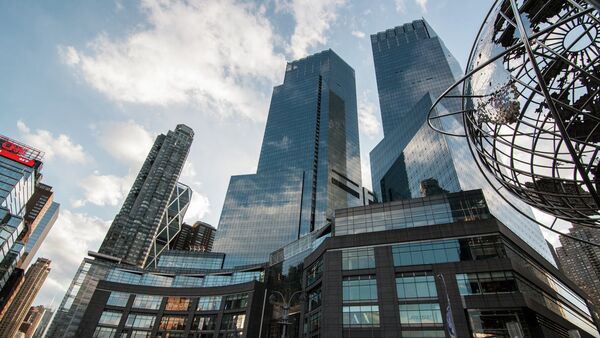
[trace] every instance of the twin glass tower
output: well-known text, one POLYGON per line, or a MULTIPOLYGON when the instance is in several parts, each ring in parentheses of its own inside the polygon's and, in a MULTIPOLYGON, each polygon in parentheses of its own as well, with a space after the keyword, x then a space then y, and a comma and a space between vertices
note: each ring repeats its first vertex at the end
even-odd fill
MULTIPOLYGON (((357 104, 354 70, 330 49, 287 64, 284 83, 274 88, 256 174, 231 177, 212 251, 226 253, 224 269, 268 262, 270 254, 303 237, 327 227, 334 219, 335 210, 363 205, 369 199, 361 181, 357 104)), ((433 131, 426 123, 426 116, 434 100, 462 74, 459 64, 424 20, 418 20, 371 36, 384 133, 385 137, 371 153, 372 183, 378 199, 384 202, 420 197, 423 182, 440 184, 432 190, 452 192, 482 188, 491 213, 548 260, 553 263, 553 258, 538 226, 515 212, 493 191, 475 165, 464 140, 448 138, 433 131)), ((175 130, 158 137, 119 213, 112 224, 95 260, 85 259, 60 306, 50 331, 53 337, 69 337, 75 332, 99 280, 105 278, 111 266, 126 263, 133 269, 153 267, 156 259, 179 231, 190 197, 189 188, 177 182, 192 142, 194 133, 188 126, 178 125, 175 130)), ((447 105, 460 104, 446 101, 447 105)))
MULTIPOLYGON (((361 179, 354 70, 332 51, 328 50, 288 64, 283 84, 274 89, 256 175, 232 176, 221 215, 214 250, 227 253, 225 266, 235 266, 265 262, 273 251, 311 232, 327 225, 333 218, 335 209, 361 205, 361 179)), ((476 167, 465 141, 436 133, 426 123, 427 114, 434 100, 462 76, 462 68, 425 20, 417 20, 373 35, 371 39, 383 126, 384 138, 370 153, 373 188, 379 200, 385 202, 420 197, 426 183, 437 182, 441 191, 453 192, 482 188, 493 214, 549 261, 555 262, 538 225, 512 209, 491 187, 476 167)), ((460 111, 460 101, 445 100, 446 108, 452 111, 460 111)), ((444 128, 460 128, 462 121, 457 119, 444 128)), ((532 214, 530 208, 511 198, 513 203, 532 214)))
POLYGON ((355 80, 353 69, 331 50, 327 50, 287 64, 284 83, 274 88, 256 174, 236 176, 231 178, 220 220, 213 250, 227 253, 225 265, 230 267, 265 262, 273 251, 311 232, 325 226, 332 220, 335 209, 362 205, 362 191, 355 80))

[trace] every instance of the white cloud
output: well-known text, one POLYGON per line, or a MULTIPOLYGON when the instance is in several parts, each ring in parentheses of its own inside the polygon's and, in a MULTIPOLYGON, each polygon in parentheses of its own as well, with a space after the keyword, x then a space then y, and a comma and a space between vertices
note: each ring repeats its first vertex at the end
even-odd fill
POLYGON ((265 8, 233 0, 188 2, 176 1, 144 0, 141 5, 147 17, 147 24, 122 39, 114 39, 102 34, 89 44, 90 52, 81 51, 69 46, 60 48, 65 63, 72 64, 92 87, 118 102, 165 106, 176 104, 196 104, 205 110, 224 116, 235 113, 254 119, 263 120, 268 106, 268 98, 260 86, 269 86, 280 77, 284 64, 284 57, 273 50, 278 40, 269 21, 265 18, 265 8))
POLYGON ((192 199, 185 215, 185 221, 191 224, 199 220, 203 220, 211 211, 211 205, 207 196, 202 193, 202 183, 198 178, 196 169, 192 162, 188 160, 183 167, 179 182, 189 185, 192 189, 192 199))
POLYGON ((307 56, 310 52, 310 49, 327 43, 326 31, 330 28, 331 23, 335 21, 337 17, 336 9, 345 3, 345 0, 293 0, 289 6, 296 23, 289 50, 294 58, 299 58, 307 56))
POLYGON ((200 184, 200 182, 197 182, 196 179, 197 173, 194 164, 189 160, 187 160, 184 165, 180 176, 180 181, 185 184, 191 184, 193 183, 200 184))
POLYGON ((361 31, 355 31, 357 30, 353 31, 352 30, 351 34, 356 37, 360 39, 364 38, 366 35, 365 33, 361 31))
MULTIPOLYGON (((396 11, 400 14, 405 14, 407 11, 407 5, 406 0, 395 0, 395 5, 396 11)), ((418 5, 423 13, 427 12, 427 8, 428 0, 414 0, 415 4, 418 5)))
POLYGON ((69 162, 76 163, 84 163, 89 160, 89 156, 85 153, 83 147, 79 144, 75 144, 66 134, 60 134, 55 137, 49 130, 38 129, 33 132, 23 121, 19 120, 17 122, 17 127, 20 132, 23 142, 34 147, 39 149, 45 153, 44 160, 50 160, 57 156, 69 162))
POLYGON ((420 8, 423 13, 427 12, 427 6, 428 0, 415 0, 415 1, 420 8))
POLYGON ((381 125, 377 117, 377 109, 375 105, 366 98, 366 95, 363 95, 358 104, 358 109, 359 127, 361 134, 365 135, 372 138, 380 134, 381 125))
POLYGON ((142 126, 131 120, 130 121, 112 122, 101 124, 100 128, 100 133, 98 139, 99 144, 114 158, 132 166, 138 168, 147 156, 155 138, 142 126))
POLYGON ((193 192, 192 199, 185 216, 185 221, 190 224, 193 224, 195 221, 202 220, 210 213, 210 202, 207 196, 199 193, 199 189, 192 188, 193 192))
POLYGON ((58 49, 59 55, 64 63, 68 65, 77 65, 81 60, 77 51, 76 49, 71 46, 66 46, 68 47, 59 47, 58 49))
POLYGON ((118 205, 125 197, 133 184, 134 176, 130 175, 123 177, 112 175, 100 175, 97 171, 95 173, 83 179, 79 185, 84 191, 84 199, 74 201, 72 205, 74 207, 79 207, 83 206, 89 202, 96 205, 103 206, 107 205, 114 206, 118 205))
POLYGON ((395 0, 395 7, 397 12, 401 14, 404 14, 406 10, 406 0, 395 0))
POLYGON ((52 260, 51 267, 51 272, 43 286, 44 290, 40 294, 48 299, 36 300, 36 304, 39 302, 48 304, 53 296, 60 302, 73 277, 78 266, 86 255, 88 250, 96 251, 101 243, 111 222, 83 213, 74 213, 67 209, 61 208, 58 219, 42 244, 36 256, 42 257, 46 257, 52 260))

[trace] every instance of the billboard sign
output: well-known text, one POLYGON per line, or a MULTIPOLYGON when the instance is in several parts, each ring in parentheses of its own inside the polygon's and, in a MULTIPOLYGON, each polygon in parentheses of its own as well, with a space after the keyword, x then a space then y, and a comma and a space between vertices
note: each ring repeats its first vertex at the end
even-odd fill
POLYGON ((35 160, 30 158, 27 156, 30 151, 30 149, 22 145, 16 143, 9 139, 4 138, 0 137, 0 156, 4 157, 25 165, 32 167, 35 165, 35 160))

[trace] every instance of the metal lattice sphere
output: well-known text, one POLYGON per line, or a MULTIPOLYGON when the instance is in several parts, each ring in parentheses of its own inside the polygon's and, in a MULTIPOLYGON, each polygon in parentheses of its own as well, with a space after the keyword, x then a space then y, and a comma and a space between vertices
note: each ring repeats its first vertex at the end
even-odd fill
POLYGON ((589 2, 577 0, 497 0, 483 24, 472 50, 465 77, 446 92, 436 103, 456 99, 456 87, 462 84, 462 110, 435 115, 435 104, 430 113, 429 121, 431 126, 444 133, 451 133, 432 121, 439 118, 463 115, 464 133, 480 167, 506 189, 530 205, 566 221, 589 226, 600 226, 599 196, 600 184, 600 76, 600 25, 597 8, 589 2))

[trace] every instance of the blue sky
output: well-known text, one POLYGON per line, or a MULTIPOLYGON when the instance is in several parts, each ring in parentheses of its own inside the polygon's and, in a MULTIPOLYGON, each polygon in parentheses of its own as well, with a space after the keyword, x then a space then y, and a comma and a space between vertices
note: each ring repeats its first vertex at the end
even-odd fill
POLYGON ((58 304, 87 250, 96 250, 130 186, 155 136, 175 127, 179 123, 186 123, 195 130, 196 136, 181 180, 194 188, 194 198, 187 218, 190 222, 201 220, 217 225, 230 176, 255 172, 272 88, 282 82, 286 62, 330 47, 355 68, 356 74, 364 184, 370 186, 368 153, 382 137, 375 79, 369 35, 424 16, 464 68, 472 42, 492 1, 478 0, 405 0, 373 1, 329 0, 279 0, 259 2, 225 1, 124 1, 4 1, 0 3, 0 113, 2 117, 0 133, 45 150, 44 182, 55 187, 55 200, 61 203, 61 215, 38 254, 52 259, 52 272, 35 303, 49 304, 54 296, 58 304))

